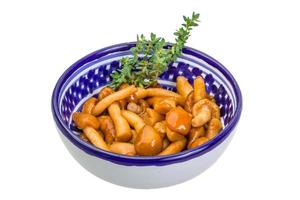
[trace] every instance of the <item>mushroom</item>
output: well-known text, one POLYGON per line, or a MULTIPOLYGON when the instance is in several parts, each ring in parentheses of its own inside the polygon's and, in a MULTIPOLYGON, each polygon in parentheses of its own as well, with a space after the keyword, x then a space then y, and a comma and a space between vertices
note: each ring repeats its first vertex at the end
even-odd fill
POLYGON ((145 123, 141 117, 133 112, 126 110, 122 110, 121 112, 122 116, 126 119, 130 126, 134 128, 137 131, 135 132, 139 132, 145 125, 145 123))
POLYGON ((161 152, 163 144, 162 139, 155 129, 152 127, 148 125, 145 125, 138 133, 136 139, 134 143, 135 149, 138 155, 147 156, 152 156, 156 155, 161 152))
POLYGON ((99 91, 98 99, 101 100, 106 97, 113 93, 114 92, 112 88, 108 87, 103 87, 105 88, 101 89, 100 93, 99 91))
POLYGON ((177 141, 182 140, 185 138, 184 136, 178 133, 171 130, 167 127, 166 128, 166 134, 169 141, 173 142, 177 141))
POLYGON ((210 139, 214 138, 221 130, 222 128, 222 124, 220 120, 216 118, 214 118, 208 123, 207 130, 207 137, 210 139))
POLYGON ((107 144, 112 144, 115 138, 116 134, 115 126, 114 125, 112 120, 110 116, 104 115, 103 115, 99 117, 98 118, 100 125, 100 129, 104 134, 105 137, 104 137, 107 144))
POLYGON ((184 108, 187 112, 192 113, 192 108, 194 104, 194 92, 191 92, 187 97, 185 101, 184 108))
POLYGON ((169 145, 170 144, 170 140, 169 142, 168 138, 164 138, 163 141, 163 145, 162 150, 166 149, 169 145))
POLYGON ((136 153, 135 148, 133 144, 125 142, 114 142, 109 148, 111 152, 119 154, 128 155, 132 156, 137 154, 136 153))
POLYGON ((115 139, 116 141, 125 142, 129 141, 131 139, 132 135, 130 127, 128 121, 122 116, 119 104, 117 102, 113 102, 108 108, 108 111, 111 118, 114 124, 116 132, 116 135, 115 139))
POLYGON ((192 128, 189 134, 188 146, 188 150, 189 149, 191 145, 196 139, 200 137, 205 136, 205 131, 204 127, 199 127, 195 128, 192 128))
POLYGON ((166 116, 166 123, 169 129, 171 129, 171 130, 181 134, 183 135, 187 135, 190 130, 191 126, 191 122, 192 118, 191 115, 182 108, 179 106, 175 108, 174 108, 167 113, 166 116))
POLYGON ((103 139, 103 138, 99 132, 93 128, 91 127, 85 127, 83 130, 84 133, 90 142, 95 146, 104 150, 109 151, 109 149, 107 145, 103 139))
POLYGON ((82 113, 84 113, 91 114, 92 112, 92 110, 96 104, 98 100, 97 98, 93 97, 89 98, 83 105, 82 109, 82 113))
POLYGON ((192 126, 195 127, 200 127, 207 123, 211 118, 211 109, 207 106, 203 106, 198 109, 200 110, 194 109, 193 110, 193 114, 194 116, 192 120, 192 126))
POLYGON ((164 139, 166 134, 166 122, 164 121, 159 122, 155 123, 153 127, 160 135, 162 139, 164 139))
POLYGON ((72 117, 75 124, 79 129, 83 129, 88 126, 89 126, 97 130, 98 129, 99 129, 100 124, 97 118, 94 116, 90 114, 84 113, 77 112, 73 113, 72 117))
POLYGON ((194 104, 192 109, 192 113, 194 117, 196 116, 203 106, 208 106, 211 110, 211 114, 213 118, 215 118, 219 119, 220 117, 220 110, 218 105, 214 102, 207 99, 202 99, 200 100, 196 103, 194 104))
POLYGON ((181 76, 178 76, 176 80, 176 84, 177 92, 185 99, 187 98, 189 94, 193 91, 193 88, 185 77, 181 76))
POLYGON ((192 143, 191 144, 189 147, 189 149, 194 148, 203 144, 207 142, 208 141, 210 140, 206 137, 201 137, 199 138, 198 138, 192 143))
POLYGON ((168 155, 178 153, 182 151, 185 147, 186 145, 186 141, 187 141, 185 138, 183 139, 172 143, 162 151, 159 155, 168 155))
POLYGON ((140 114, 142 111, 142 107, 139 105, 133 102, 129 102, 127 105, 127 110, 128 110, 137 114, 140 114))
POLYGON ((135 140, 136 140, 137 132, 133 129, 131 129, 132 137, 130 141, 129 142, 133 144, 134 144, 135 140))
POLYGON ((175 100, 167 98, 165 98, 161 100, 154 103, 153 106, 154 110, 159 113, 161 114, 165 114, 171 110, 172 109, 176 107, 176 104, 175 100))
POLYGON ((207 95, 206 90, 205 83, 202 77, 200 76, 198 76, 194 81, 194 101, 197 102, 202 99, 206 98, 207 95))
POLYGON ((146 108, 146 112, 144 113, 142 117, 144 118, 144 122, 148 125, 152 126, 157 122, 162 121, 164 120, 164 116, 158 113, 154 110, 150 108, 146 108))

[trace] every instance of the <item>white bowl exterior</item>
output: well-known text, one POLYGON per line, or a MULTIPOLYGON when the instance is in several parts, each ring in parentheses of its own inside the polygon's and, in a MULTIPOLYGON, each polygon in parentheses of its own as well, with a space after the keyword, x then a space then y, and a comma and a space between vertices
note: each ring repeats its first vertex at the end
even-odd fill
POLYGON ((59 132, 63 142, 73 157, 87 170, 98 177, 106 181, 119 185, 127 187, 145 189, 165 187, 181 183, 190 179, 200 174, 212 165, 220 156, 224 151, 231 140, 235 131, 234 129, 229 136, 221 143, 216 147, 202 155, 192 159, 178 163, 161 166, 128 166, 116 164, 88 154, 73 144, 57 129, 59 132))

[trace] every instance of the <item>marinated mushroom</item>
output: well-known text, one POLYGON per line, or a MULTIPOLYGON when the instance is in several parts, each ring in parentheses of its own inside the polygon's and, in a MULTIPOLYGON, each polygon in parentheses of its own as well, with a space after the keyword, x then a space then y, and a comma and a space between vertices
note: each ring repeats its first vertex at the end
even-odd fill
POLYGON ((136 153, 134 145, 130 143, 124 142, 114 142, 109 148, 111 152, 119 154, 132 156, 136 155, 136 153))
POLYGON ((192 108, 194 104, 194 94, 192 91, 187 97, 185 101, 184 108, 187 112, 192 113, 192 108))
POLYGON ((100 125, 100 129, 104 134, 106 143, 108 144, 112 144, 115 138, 116 132, 113 122, 110 116, 103 115, 99 117, 98 118, 100 125))
POLYGON ((190 130, 191 126, 191 122, 192 118, 191 115, 182 108, 180 107, 176 107, 169 111, 166 115, 166 121, 167 127, 173 131, 174 131, 183 135, 187 135, 190 130))
POLYGON ((113 93, 105 97, 98 102, 95 106, 92 111, 92 114, 96 116, 100 115, 103 111, 113 103, 116 101, 118 101, 127 97, 132 94, 136 91, 136 88, 133 86, 129 86, 123 89, 113 93))
POLYGON ((82 113, 84 113, 91 114, 92 112, 92 110, 95 106, 98 100, 97 98, 92 97, 90 98, 83 104, 82 113))
POLYGON ((220 110, 217 104, 214 102, 207 99, 202 99, 200 100, 196 103, 193 105, 192 112, 193 116, 196 116, 202 108, 202 107, 207 106, 211 109, 211 112, 212 118, 216 118, 219 119, 220 117, 220 110))
POLYGON ((84 113, 75 112, 72 116, 74 122, 77 127, 77 128, 82 129, 89 126, 97 130, 97 128, 98 130, 100 125, 98 119, 94 116, 90 114, 84 113))
POLYGON ((166 132, 166 122, 164 121, 159 122, 155 123, 153 127, 160 135, 162 139, 165 138, 166 132))
POLYGON ((196 148, 194 147, 200 146, 209 141, 210 140, 206 137, 199 137, 201 138, 197 138, 194 142, 193 141, 189 147, 191 149, 192 148, 196 148))
POLYGON ((197 102, 202 99, 206 98, 207 95, 206 90, 205 83, 202 77, 200 76, 198 76, 194 81, 194 101, 197 102))
POLYGON ((173 142, 177 141, 182 140, 185 138, 183 135, 178 133, 171 130, 167 127, 166 128, 166 134, 169 141, 173 142))
POLYGON ((129 102, 127 105, 127 110, 128 110, 137 114, 143 113, 141 112, 143 111, 141 106, 133 102, 129 102))
POLYGON ((172 109, 176 107, 176 104, 175 100, 167 98, 166 98, 164 99, 163 99, 154 103, 153 106, 154 110, 160 114, 165 114, 171 110, 172 109))
POLYGON ((216 118, 213 118, 208 124, 207 131, 207 135, 208 139, 212 139, 213 138, 220 132, 222 128, 222 124, 220 120, 216 118))
POLYGON ((162 150, 166 149, 169 145, 170 144, 170 140, 169 142, 168 138, 165 137, 163 140, 163 145, 162 150))
POLYGON ((112 89, 113 88, 107 87, 103 87, 105 88, 101 89, 100 93, 99 91, 98 99, 101 100, 108 96, 114 92, 112 89))
POLYGON ((135 140, 136 140, 137 132, 135 130, 131 129, 132 137, 130 141, 129 142, 133 144, 134 144, 135 140))
POLYGON ((205 136, 206 133, 204 127, 200 127, 196 128, 192 128, 189 134, 188 145, 188 149, 189 149, 191 145, 196 139, 200 137, 205 136))
MULTIPOLYGON (((200 127, 207 123, 211 118, 211 109, 207 106, 202 106, 196 115, 193 117, 192 122, 192 126, 195 127, 200 127)), ((193 112, 194 114, 197 112, 193 112)))
POLYGON ((156 155, 161 152, 162 148, 162 139, 155 129, 152 127, 148 125, 145 125, 138 133, 136 139, 134 143, 135 149, 138 155, 147 156, 152 156, 156 155))
POLYGON ((146 112, 144 113, 142 117, 144 118, 144 122, 148 125, 152 126, 157 122, 162 121, 164 120, 164 116, 158 113, 153 109, 149 108, 146 108, 146 112))
POLYGON ((185 99, 187 98, 189 94, 193 91, 193 88, 185 77, 181 76, 178 76, 176 80, 177 85, 176 83, 177 92, 185 99))
POLYGON ((101 135, 98 131, 91 127, 85 127, 83 130, 84 133, 90 142, 95 146, 99 148, 104 150, 109 151, 109 149, 107 145, 103 139, 101 135))
POLYGON ((131 130, 128 121, 121 115, 121 111, 118 103, 117 102, 114 102, 108 107, 108 111, 111 118, 115 126, 116 132, 116 141, 118 141, 125 142, 130 140, 132 136, 131 130))
POLYGON ((126 110, 122 110, 121 113, 123 117, 127 120, 131 127, 132 126, 136 131, 137 132, 139 132, 145 125, 145 123, 142 118, 133 112, 126 110))
POLYGON ((177 141, 173 142, 160 153, 159 155, 168 155, 178 153, 182 151, 185 147, 186 145, 186 141, 187 141, 185 137, 184 139, 177 141))

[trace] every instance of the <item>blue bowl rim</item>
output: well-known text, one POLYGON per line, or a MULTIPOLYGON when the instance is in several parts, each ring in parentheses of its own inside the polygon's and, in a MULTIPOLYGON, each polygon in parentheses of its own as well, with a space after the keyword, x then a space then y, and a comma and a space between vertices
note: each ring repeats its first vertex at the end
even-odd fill
POLYGON ((186 161, 202 155, 212 150, 224 141, 228 137, 239 121, 242 109, 242 95, 239 87, 236 81, 229 71, 219 62, 210 56, 200 51, 190 47, 184 46, 183 52, 197 57, 201 56, 201 59, 215 66, 218 70, 222 72, 225 77, 232 85, 237 101, 237 107, 232 119, 226 127, 221 131, 219 135, 205 144, 198 147, 175 154, 164 156, 153 156, 149 157, 141 156, 128 156, 112 153, 95 147, 85 142, 73 134, 71 130, 65 125, 59 113, 58 100, 61 87, 70 75, 84 64, 102 56, 115 52, 124 50, 135 46, 136 42, 128 42, 126 43, 122 43, 106 47, 93 52, 80 59, 68 68, 61 76, 57 82, 53 91, 51 105, 53 117, 58 128, 70 142, 88 154, 118 164, 128 166, 162 166, 186 161))

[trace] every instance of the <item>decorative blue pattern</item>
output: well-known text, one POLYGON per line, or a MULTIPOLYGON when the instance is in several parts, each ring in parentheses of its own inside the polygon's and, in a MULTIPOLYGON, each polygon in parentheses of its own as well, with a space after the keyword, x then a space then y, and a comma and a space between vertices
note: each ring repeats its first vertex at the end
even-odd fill
POLYGON ((96 148, 84 142, 73 133, 77 130, 74 124, 70 123, 71 114, 77 109, 81 109, 81 106, 87 98, 93 96, 99 89, 107 84, 111 81, 110 74, 115 70, 120 68, 120 60, 122 56, 128 55, 129 49, 136 43, 126 43, 102 49, 91 54, 82 59, 69 68, 62 76, 55 87, 52 100, 52 108, 54 116, 58 126, 65 135, 68 138, 76 145, 90 154, 118 163, 126 165, 162 165, 185 160, 202 154, 212 148, 225 139, 236 124, 241 112, 241 96, 240 91, 235 81, 228 71, 219 63, 212 58, 196 50, 186 47, 183 55, 177 62, 170 65, 167 71, 160 76, 161 84, 166 89, 176 91, 174 84, 177 76, 181 75, 186 77, 191 84, 198 75, 204 78, 208 93, 214 97, 221 110, 221 115, 225 128, 216 138, 199 148, 190 150, 171 156, 146 158, 121 156, 115 157, 115 155, 96 148), (206 64, 199 64, 199 59, 204 63, 206 64))

